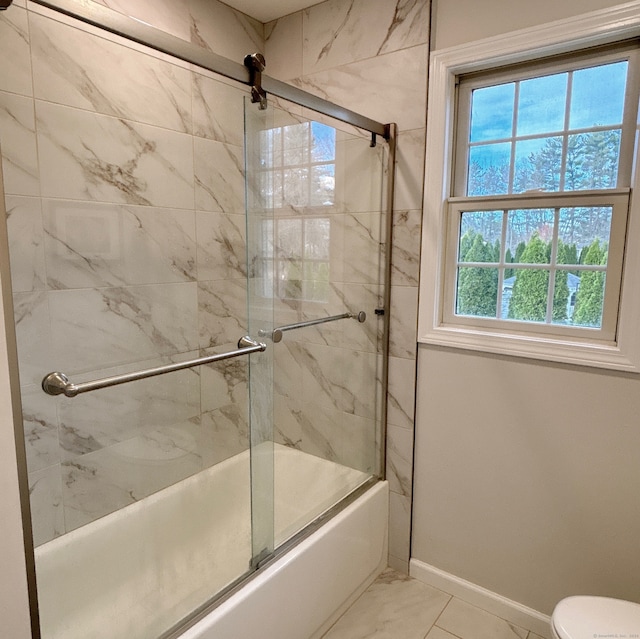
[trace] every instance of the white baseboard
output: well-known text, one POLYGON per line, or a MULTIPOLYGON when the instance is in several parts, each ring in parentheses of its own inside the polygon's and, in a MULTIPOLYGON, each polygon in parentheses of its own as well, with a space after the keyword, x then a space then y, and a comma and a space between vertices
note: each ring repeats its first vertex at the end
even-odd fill
POLYGON ((539 612, 484 588, 416 559, 411 558, 410 563, 410 575, 420 581, 478 607, 517 626, 524 628, 546 639, 551 639, 550 630, 550 617, 539 612))

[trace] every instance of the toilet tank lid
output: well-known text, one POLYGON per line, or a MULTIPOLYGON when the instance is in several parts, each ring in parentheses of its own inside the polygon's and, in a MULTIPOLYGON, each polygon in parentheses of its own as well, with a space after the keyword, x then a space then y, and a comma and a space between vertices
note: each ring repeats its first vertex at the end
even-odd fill
POLYGON ((608 639, 612 637, 624 637, 628 639, 640 638, 640 604, 611 598, 591 596, 572 596, 559 602, 553 612, 552 619, 555 630, 561 639, 608 639))

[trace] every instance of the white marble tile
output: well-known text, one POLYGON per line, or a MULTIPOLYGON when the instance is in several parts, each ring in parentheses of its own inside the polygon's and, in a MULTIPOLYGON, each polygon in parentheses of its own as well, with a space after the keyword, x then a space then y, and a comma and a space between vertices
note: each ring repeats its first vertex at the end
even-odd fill
POLYGON ((33 99, 0 91, 0 139, 5 193, 20 195, 40 195, 34 110, 33 99))
POLYGON ((291 14, 265 24, 265 57, 267 64, 265 71, 268 75, 283 81, 298 77, 303 75, 303 36, 302 27, 303 21, 302 10, 291 14))
POLYGON ((334 364, 342 370, 344 383, 342 406, 345 412, 372 419, 379 415, 377 389, 376 381, 380 362, 377 353, 349 349, 345 347, 339 350, 340 357, 334 357, 334 364))
POLYGON ((449 595, 387 568, 325 635, 323 639, 423 639, 450 599, 449 595))
MULTIPOLYGON (((242 357, 225 361, 216 362, 209 365, 201 366, 200 377, 201 408, 202 412, 213 411, 234 403, 246 411, 248 404, 248 359, 242 357)), ((219 349, 207 349, 202 355, 215 354, 219 349)))
POLYGON ((201 348, 214 348, 217 353, 228 347, 235 348, 238 341, 247 331, 247 309, 246 284, 244 280, 220 280, 198 282, 198 319, 201 348))
POLYGON ((437 626, 447 631, 462 639, 523 639, 527 637, 528 631, 514 625, 487 612, 454 597, 445 609, 437 622, 437 626))
POLYGON ((392 286, 391 293, 390 343, 390 356, 415 359, 417 344, 417 311, 418 291, 417 287, 399 286, 392 286))
POLYGON ((189 281, 196 280, 196 236, 195 213, 187 210, 46 199, 43 204, 48 286, 58 289, 189 281))
POLYGON ((54 465, 29 474, 29 484, 32 526, 35 547, 38 546, 65 533, 65 524, 64 520, 61 469, 60 465, 54 465))
POLYGON ((397 140, 396 171, 394 190, 394 209, 421 209, 423 196, 425 148, 425 128, 421 128, 413 130, 399 132, 397 140))
POLYGON ((115 43, 34 13, 30 18, 33 65, 34 91, 37 98, 182 132, 191 133, 191 76, 188 70, 165 62, 115 43))
POLYGON ((60 463, 60 452, 58 438, 57 406, 55 400, 43 392, 40 386, 31 385, 21 388, 22 407, 27 463, 29 472, 32 473, 60 463))
POLYGON ((77 458, 62 465, 65 522, 67 530, 75 529, 109 513, 124 507, 202 470, 203 462, 192 434, 177 423, 172 429, 159 429, 151 430, 124 442, 77 458))
POLYGON ((245 216, 218 212, 200 211, 196 213, 197 227, 197 270, 199 280, 206 280, 245 279, 247 274, 246 263, 246 223, 245 216))
POLYGON ((92 0, 96 3, 142 21, 165 32, 185 40, 190 41, 190 17, 188 5, 188 0, 136 0, 135 4, 129 0, 92 0))
POLYGON ((51 197, 193 209, 193 157, 191 136, 159 128, 44 102, 36 101, 37 125, 42 196, 51 197))
POLYGON ((39 198, 16 196, 6 196, 7 224, 11 270, 13 292, 26 292, 44 289, 46 280, 41 203, 39 198))
POLYGON ((390 484, 390 491, 406 496, 410 501, 412 493, 413 440, 413 432, 407 429, 392 425, 387 426, 387 436, 386 477, 390 484))
POLYGON ((193 131, 194 135, 242 147, 244 140, 244 96, 248 94, 248 90, 240 87, 242 85, 233 86, 197 73, 192 73, 193 107, 193 131))
POLYGON ((340 0, 328 0, 303 11, 304 46, 303 51, 303 73, 308 74, 410 47, 427 43, 429 30, 429 4, 423 0, 351 0, 347 2, 340 0))
POLYGON ((383 316, 375 315, 375 309, 382 306, 382 286, 374 282, 374 284, 343 284, 339 286, 344 312, 350 312, 357 315, 360 311, 366 312, 366 319, 363 324, 355 320, 349 320, 343 323, 343 335, 345 347, 374 353, 381 352, 384 327, 383 316))
POLYGON ((51 332, 47 293, 43 291, 37 291, 28 293, 15 293, 13 298, 16 329, 20 379, 22 387, 33 384, 39 386, 44 376, 52 370, 51 332))
POLYGON ((2 54, 2 65, 0 65, 0 85, 2 89, 17 94, 29 96, 33 95, 31 68, 28 22, 27 12, 18 5, 9 10, 0 12, 0 50, 2 54))
POLYGON ((298 418, 302 412, 299 399, 274 393, 273 401, 274 407, 274 441, 285 446, 297 449, 302 451, 303 439, 301 424, 298 418))
POLYGON ((49 293, 52 332, 56 337, 53 345, 55 368, 68 374, 86 371, 96 371, 121 364, 138 362, 154 357, 197 350, 197 296, 196 283, 167 284, 125 287, 56 291, 49 293))
POLYGON ((376 474, 379 463, 378 458, 378 450, 376 446, 376 440, 377 422, 373 419, 349 414, 345 414, 342 421, 343 431, 341 439, 339 456, 337 461, 345 466, 359 470, 368 474, 376 474))
POLYGON ((218 409, 202 414, 202 425, 208 432, 211 439, 211 450, 206 453, 211 456, 210 463, 218 463, 248 449, 249 445, 249 433, 246 406, 238 404, 229 404, 218 409))
POLYGON ((411 500, 407 496, 393 492, 390 493, 389 510, 389 554, 403 561, 408 561, 410 557, 411 514, 411 500))
POLYGON ((351 283, 376 284, 380 279, 383 262, 381 239, 381 221, 382 216, 378 213, 355 213, 342 216, 340 220, 344 226, 344 254, 343 281, 351 283))
POLYGON ((191 42, 221 55, 242 64, 245 56, 252 53, 264 51, 264 36, 262 23, 218 1, 204 0, 189 0, 189 6, 191 17, 191 42))
MULTIPOLYGON (((67 461, 140 435, 147 429, 167 426, 194 418, 200 413, 200 381, 197 369, 187 369, 81 395, 71 399, 62 397, 56 400, 58 406, 60 443, 63 459, 67 461)), ((110 369, 92 373, 91 379, 104 377, 121 372, 143 369, 159 363, 155 361, 141 362, 117 371, 110 369)), ((171 359, 178 361, 195 358, 198 352, 171 359)))
POLYGON ((396 121, 401 131, 421 128, 425 127, 426 113, 426 89, 427 49, 426 44, 376 57, 375 65, 369 60, 362 61, 306 75, 294 81, 295 85, 328 100, 384 123, 396 121))
POLYGON ((413 429, 414 419, 415 387, 415 381, 416 373, 414 360, 396 357, 389 357, 389 363, 387 396, 388 402, 387 422, 408 429, 413 429))
POLYGON ((230 214, 242 214, 244 210, 244 178, 243 151, 241 147, 195 137, 193 141, 194 152, 195 196, 197 209, 207 211, 223 211, 230 214))
POLYGON ((395 210, 393 214, 394 220, 392 247, 392 263, 391 282, 393 286, 417 286, 419 274, 422 210, 395 210))

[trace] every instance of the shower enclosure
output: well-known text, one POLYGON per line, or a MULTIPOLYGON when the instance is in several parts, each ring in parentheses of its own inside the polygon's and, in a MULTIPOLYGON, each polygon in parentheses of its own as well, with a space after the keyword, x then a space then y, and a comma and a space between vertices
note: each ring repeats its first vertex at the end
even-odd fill
POLYGON ((252 71, 253 98, 261 97, 260 81, 285 97, 252 102, 248 88, 229 79, 228 62, 208 52, 205 57, 223 76, 191 64, 201 53, 104 9, 92 14, 114 21, 110 29, 126 35, 130 26, 162 51, 178 47, 172 59, 48 9, 10 7, 5 19, 28 20, 33 96, 0 91, 1 108, 16 117, 0 119, 7 216, 41 633, 43 639, 126 636, 130 639, 171 636, 192 616, 238 585, 349 498, 382 476, 389 227, 389 172, 394 155, 380 133, 335 119, 344 109, 311 114, 322 102, 252 71), (27 172, 13 156, 25 150, 34 149, 27 172), (112 64, 117 83, 104 73, 105 59, 112 64))

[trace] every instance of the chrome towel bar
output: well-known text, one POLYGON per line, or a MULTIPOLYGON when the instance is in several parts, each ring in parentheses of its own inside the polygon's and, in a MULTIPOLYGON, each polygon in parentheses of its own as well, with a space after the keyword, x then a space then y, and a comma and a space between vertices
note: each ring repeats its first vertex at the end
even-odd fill
POLYGON ((60 372, 53 372, 44 377, 42 381, 42 389, 49 395, 59 395, 63 394, 68 397, 74 397, 79 394, 159 375, 179 370, 190 368, 257 352, 263 352, 266 348, 266 344, 254 340, 248 336, 243 336, 238 343, 238 349, 224 353, 212 355, 126 374, 118 375, 82 383, 75 384, 71 382, 66 375, 60 372))
MULTIPOLYGON (((282 340, 284 332, 310 326, 334 321, 344 319, 357 319, 358 322, 363 323, 366 319, 366 314, 363 310, 357 313, 345 313, 337 315, 286 325, 274 328, 271 332, 272 342, 277 343, 282 340)), ((265 336, 269 335, 269 331, 261 330, 257 333, 261 336, 265 336)))

